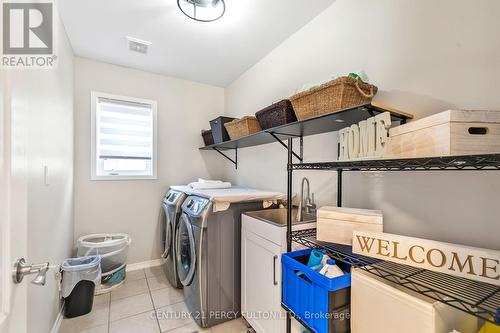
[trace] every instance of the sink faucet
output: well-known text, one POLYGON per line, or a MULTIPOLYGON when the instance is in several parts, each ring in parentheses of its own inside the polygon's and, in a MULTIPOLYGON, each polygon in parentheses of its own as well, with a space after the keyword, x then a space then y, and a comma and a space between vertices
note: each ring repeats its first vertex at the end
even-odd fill
POLYGON ((311 214, 316 212, 316 206, 314 202, 314 195, 313 193, 311 198, 310 187, 310 183, 308 179, 309 178, 304 177, 302 180, 299 205, 297 215, 297 220, 298 222, 302 221, 303 217, 303 213, 304 209, 307 214, 311 214), (304 193, 304 186, 307 182, 307 192, 305 197, 304 193))

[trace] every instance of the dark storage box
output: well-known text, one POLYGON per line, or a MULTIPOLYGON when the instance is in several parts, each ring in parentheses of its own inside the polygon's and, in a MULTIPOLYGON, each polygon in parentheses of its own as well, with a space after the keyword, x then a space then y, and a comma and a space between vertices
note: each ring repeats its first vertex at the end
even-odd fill
POLYGON ((273 104, 257 112, 255 115, 260 125, 263 130, 286 124, 297 121, 292 104, 288 99, 286 99, 279 102, 273 104))
POLYGON ((307 264, 311 252, 311 248, 282 254, 282 296, 283 304, 295 314, 301 321, 305 323, 317 333, 346 333, 350 332, 350 289, 351 281, 350 266, 341 262, 335 262, 346 274, 335 278, 329 278, 309 268, 307 264))
POLYGON ((224 125, 226 123, 230 122, 236 118, 234 118, 221 116, 217 118, 210 121, 210 124, 214 143, 221 143, 225 141, 229 141, 230 139, 229 135, 224 125))
POLYGON ((214 138, 213 140, 212 130, 202 130, 201 133, 205 146, 208 146, 214 144, 214 138))

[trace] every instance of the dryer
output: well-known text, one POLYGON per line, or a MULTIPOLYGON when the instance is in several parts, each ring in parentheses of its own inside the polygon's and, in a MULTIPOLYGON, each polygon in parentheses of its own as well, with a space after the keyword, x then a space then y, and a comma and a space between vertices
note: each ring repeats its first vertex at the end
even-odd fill
POLYGON ((162 216, 160 236, 161 248, 161 258, 163 262, 162 266, 166 276, 172 286, 179 288, 183 288, 177 273, 175 239, 180 215, 182 210, 181 207, 186 197, 185 193, 170 189, 163 198, 162 205, 163 211, 162 216))
POLYGON ((196 323, 202 327, 209 327, 241 316, 241 288, 241 214, 246 211, 263 210, 263 201, 231 203, 227 210, 214 212, 213 205, 210 199, 191 195, 186 198, 182 207, 183 211, 180 219, 176 241, 177 270, 184 289, 185 302, 196 323))

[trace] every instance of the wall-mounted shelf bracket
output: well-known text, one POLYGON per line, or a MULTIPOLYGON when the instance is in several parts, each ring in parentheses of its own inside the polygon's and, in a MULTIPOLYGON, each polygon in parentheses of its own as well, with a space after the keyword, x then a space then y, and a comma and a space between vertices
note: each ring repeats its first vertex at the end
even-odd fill
MULTIPOLYGON (((300 162, 301 164, 303 161, 303 137, 294 135, 286 134, 289 137, 296 137, 300 139, 300 149, 299 154, 298 154, 293 151, 292 150, 292 155, 296 157, 300 162)), ((288 146, 283 140, 278 137, 279 133, 269 132, 268 132, 275 140, 281 144, 284 148, 288 150, 288 146)))
POLYGON ((222 151, 219 149, 215 147, 212 149, 216 151, 220 154, 235 165, 235 169, 239 168, 238 167, 238 148, 234 148, 235 154, 235 158, 233 159, 227 155, 222 151))

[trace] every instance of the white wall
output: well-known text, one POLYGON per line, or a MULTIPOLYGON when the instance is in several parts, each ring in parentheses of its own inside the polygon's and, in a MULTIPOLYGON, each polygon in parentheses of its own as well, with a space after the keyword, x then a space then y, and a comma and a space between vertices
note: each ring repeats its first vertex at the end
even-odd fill
MULTIPOLYGON (((23 146, 15 148, 22 153, 25 161, 27 204, 23 209, 27 209, 27 252, 23 253, 29 263, 41 263, 49 261, 52 265, 59 265, 63 260, 71 255, 73 232, 73 53, 64 29, 57 14, 54 18, 56 44, 55 53, 58 57, 58 67, 54 69, 9 69, 10 103, 13 119, 18 119, 12 125, 15 142, 23 146), (47 165, 49 174, 48 185, 44 181, 44 169, 47 165)), ((58 284, 55 279, 55 270, 50 270, 47 274, 46 286, 37 286, 29 283, 35 276, 27 276, 23 282, 28 286, 27 304, 23 304, 23 309, 15 308, 13 316, 23 316, 26 310, 28 318, 22 323, 14 323, 17 332, 50 332, 60 308, 58 284)), ((23 240, 24 234, 19 234, 12 240, 25 244, 23 240)))
POLYGON ((158 217, 160 212, 162 195, 167 191, 169 185, 185 184, 199 177, 220 178, 224 175, 224 162, 217 156, 210 153, 197 151, 202 144, 200 129, 207 128, 209 120, 216 117, 224 112, 224 92, 221 88, 149 73, 76 57, 75 64, 75 240, 84 234, 107 232, 124 232, 131 235, 132 243, 127 262, 133 263, 160 258, 158 217), (90 123, 90 92, 95 91, 156 100, 158 104, 158 180, 109 181, 90 181, 90 174, 90 123), (207 172, 207 165, 211 165, 211 172, 207 172))
MULTIPOLYGON (((225 92, 226 114, 236 116, 252 114, 272 102, 293 94, 301 85, 363 69, 380 90, 375 100, 414 114, 418 118, 451 108, 500 110, 500 45, 497 37, 500 26, 497 14, 500 10, 500 2, 493 0, 472 1, 440 0, 378 0, 339 0, 279 46, 230 85, 225 92)), ((497 174, 485 172, 420 173, 370 173, 346 175, 344 185, 344 206, 383 209, 386 231, 396 233, 496 249, 500 249, 497 235, 500 234, 498 195, 500 191, 500 179, 497 174)), ((227 163, 227 169, 233 181, 241 184, 286 191, 286 152, 278 143, 239 150, 239 166, 237 172, 227 163)), ((295 192, 301 176, 310 177, 320 205, 336 203, 336 174, 324 172, 296 172, 295 177, 295 192)), ((305 138, 305 161, 334 160, 336 155, 336 133, 305 138)))

